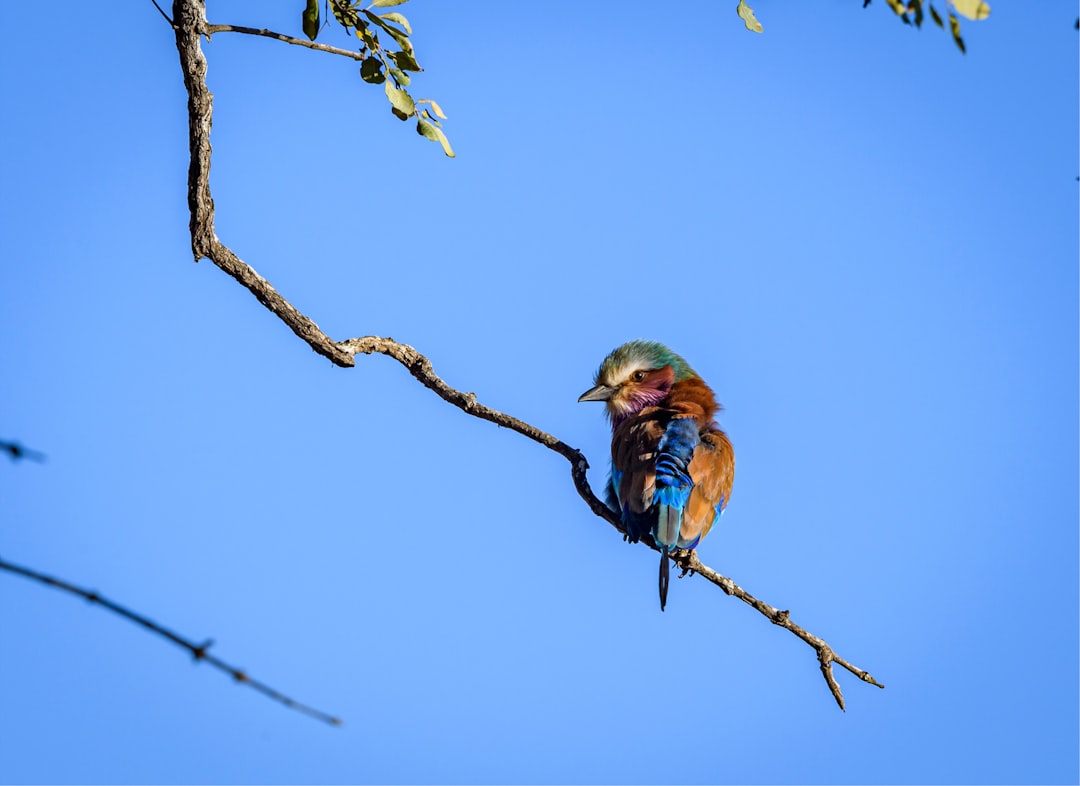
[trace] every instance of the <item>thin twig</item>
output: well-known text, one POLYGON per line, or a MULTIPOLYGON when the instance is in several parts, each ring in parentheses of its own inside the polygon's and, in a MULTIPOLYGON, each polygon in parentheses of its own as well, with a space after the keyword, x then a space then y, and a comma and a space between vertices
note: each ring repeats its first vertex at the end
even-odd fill
POLYGON ((174 23, 163 10, 156 0, 150 0, 165 20, 166 20, 173 29, 175 29, 175 25, 174 23))
POLYGON ((231 676, 236 682, 247 685, 268 697, 290 708, 331 725, 341 725, 340 719, 296 701, 266 684, 252 678, 245 672, 208 653, 212 640, 197 644, 158 624, 148 618, 106 598, 94 591, 84 589, 70 583, 6 561, 0 558, 0 569, 84 598, 92 603, 99 605, 165 638, 190 652, 196 662, 203 661, 231 676))
POLYGON ((204 31, 208 37, 213 34, 221 32, 232 32, 266 37, 274 39, 290 44, 351 58, 360 62, 365 58, 360 53, 285 35, 266 29, 259 29, 235 25, 229 25, 207 24, 204 31))
MULTIPOLYGON (((353 367, 356 354, 382 353, 400 362, 420 383, 466 413, 515 431, 564 456, 570 463, 575 489, 593 512, 625 535, 620 518, 595 496, 587 480, 588 462, 582 453, 536 427, 479 403, 475 394, 456 390, 435 374, 429 360, 412 347, 389 338, 371 336, 335 342, 275 290, 270 283, 251 268, 217 238, 214 227, 214 208, 209 185, 211 146, 212 95, 206 85, 206 60, 200 45, 199 32, 205 28, 204 0, 174 0, 174 15, 178 21, 176 40, 188 93, 190 161, 188 187, 192 249, 195 260, 207 258, 239 282, 319 354, 341 367, 353 367)), ((749 594, 735 583, 699 561, 695 552, 681 552, 672 558, 685 571, 697 573, 761 613, 772 622, 788 630, 815 649, 824 678, 839 707, 844 708, 844 699, 830 665, 836 662, 869 684, 885 687, 869 674, 838 657, 826 642, 792 622, 787 611, 781 611, 749 594)))

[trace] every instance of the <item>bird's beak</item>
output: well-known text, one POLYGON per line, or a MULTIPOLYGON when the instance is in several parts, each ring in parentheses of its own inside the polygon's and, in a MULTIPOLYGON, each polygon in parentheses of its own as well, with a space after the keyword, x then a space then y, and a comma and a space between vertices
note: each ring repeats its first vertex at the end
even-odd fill
POLYGON ((601 401, 608 401, 613 397, 618 388, 602 385, 598 385, 588 390, 579 397, 578 402, 601 401))

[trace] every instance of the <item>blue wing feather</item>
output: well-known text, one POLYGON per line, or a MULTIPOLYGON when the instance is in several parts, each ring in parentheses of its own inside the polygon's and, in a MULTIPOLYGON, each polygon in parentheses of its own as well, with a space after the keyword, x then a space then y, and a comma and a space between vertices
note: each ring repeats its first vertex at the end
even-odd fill
POLYGON ((668 550, 674 547, 678 540, 682 517, 682 513, 694 484, 689 474, 688 467, 699 441, 698 428, 695 420, 691 418, 676 418, 669 422, 657 448, 656 471, 656 488, 653 501, 657 506, 657 520, 654 536, 658 544, 668 550))

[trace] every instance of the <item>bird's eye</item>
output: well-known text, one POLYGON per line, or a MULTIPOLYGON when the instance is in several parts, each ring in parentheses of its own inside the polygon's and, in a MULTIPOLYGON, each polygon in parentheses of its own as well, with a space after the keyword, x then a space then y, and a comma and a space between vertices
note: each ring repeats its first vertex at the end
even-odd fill
POLYGON ((642 370, 637 370, 632 375, 632 379, 637 382, 643 381, 646 376, 646 372, 642 370))

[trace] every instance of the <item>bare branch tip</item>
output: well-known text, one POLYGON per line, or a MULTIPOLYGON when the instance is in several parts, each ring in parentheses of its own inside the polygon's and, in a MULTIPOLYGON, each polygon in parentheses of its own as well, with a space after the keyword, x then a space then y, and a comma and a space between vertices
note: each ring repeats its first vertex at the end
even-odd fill
POLYGON ((821 670, 829 688, 840 709, 846 711, 844 699, 839 685, 832 671, 831 663, 822 661, 821 670))
POLYGON ((867 672, 860 672, 857 676, 863 681, 872 684, 876 686, 880 689, 884 689, 886 687, 881 683, 876 680, 867 672))

